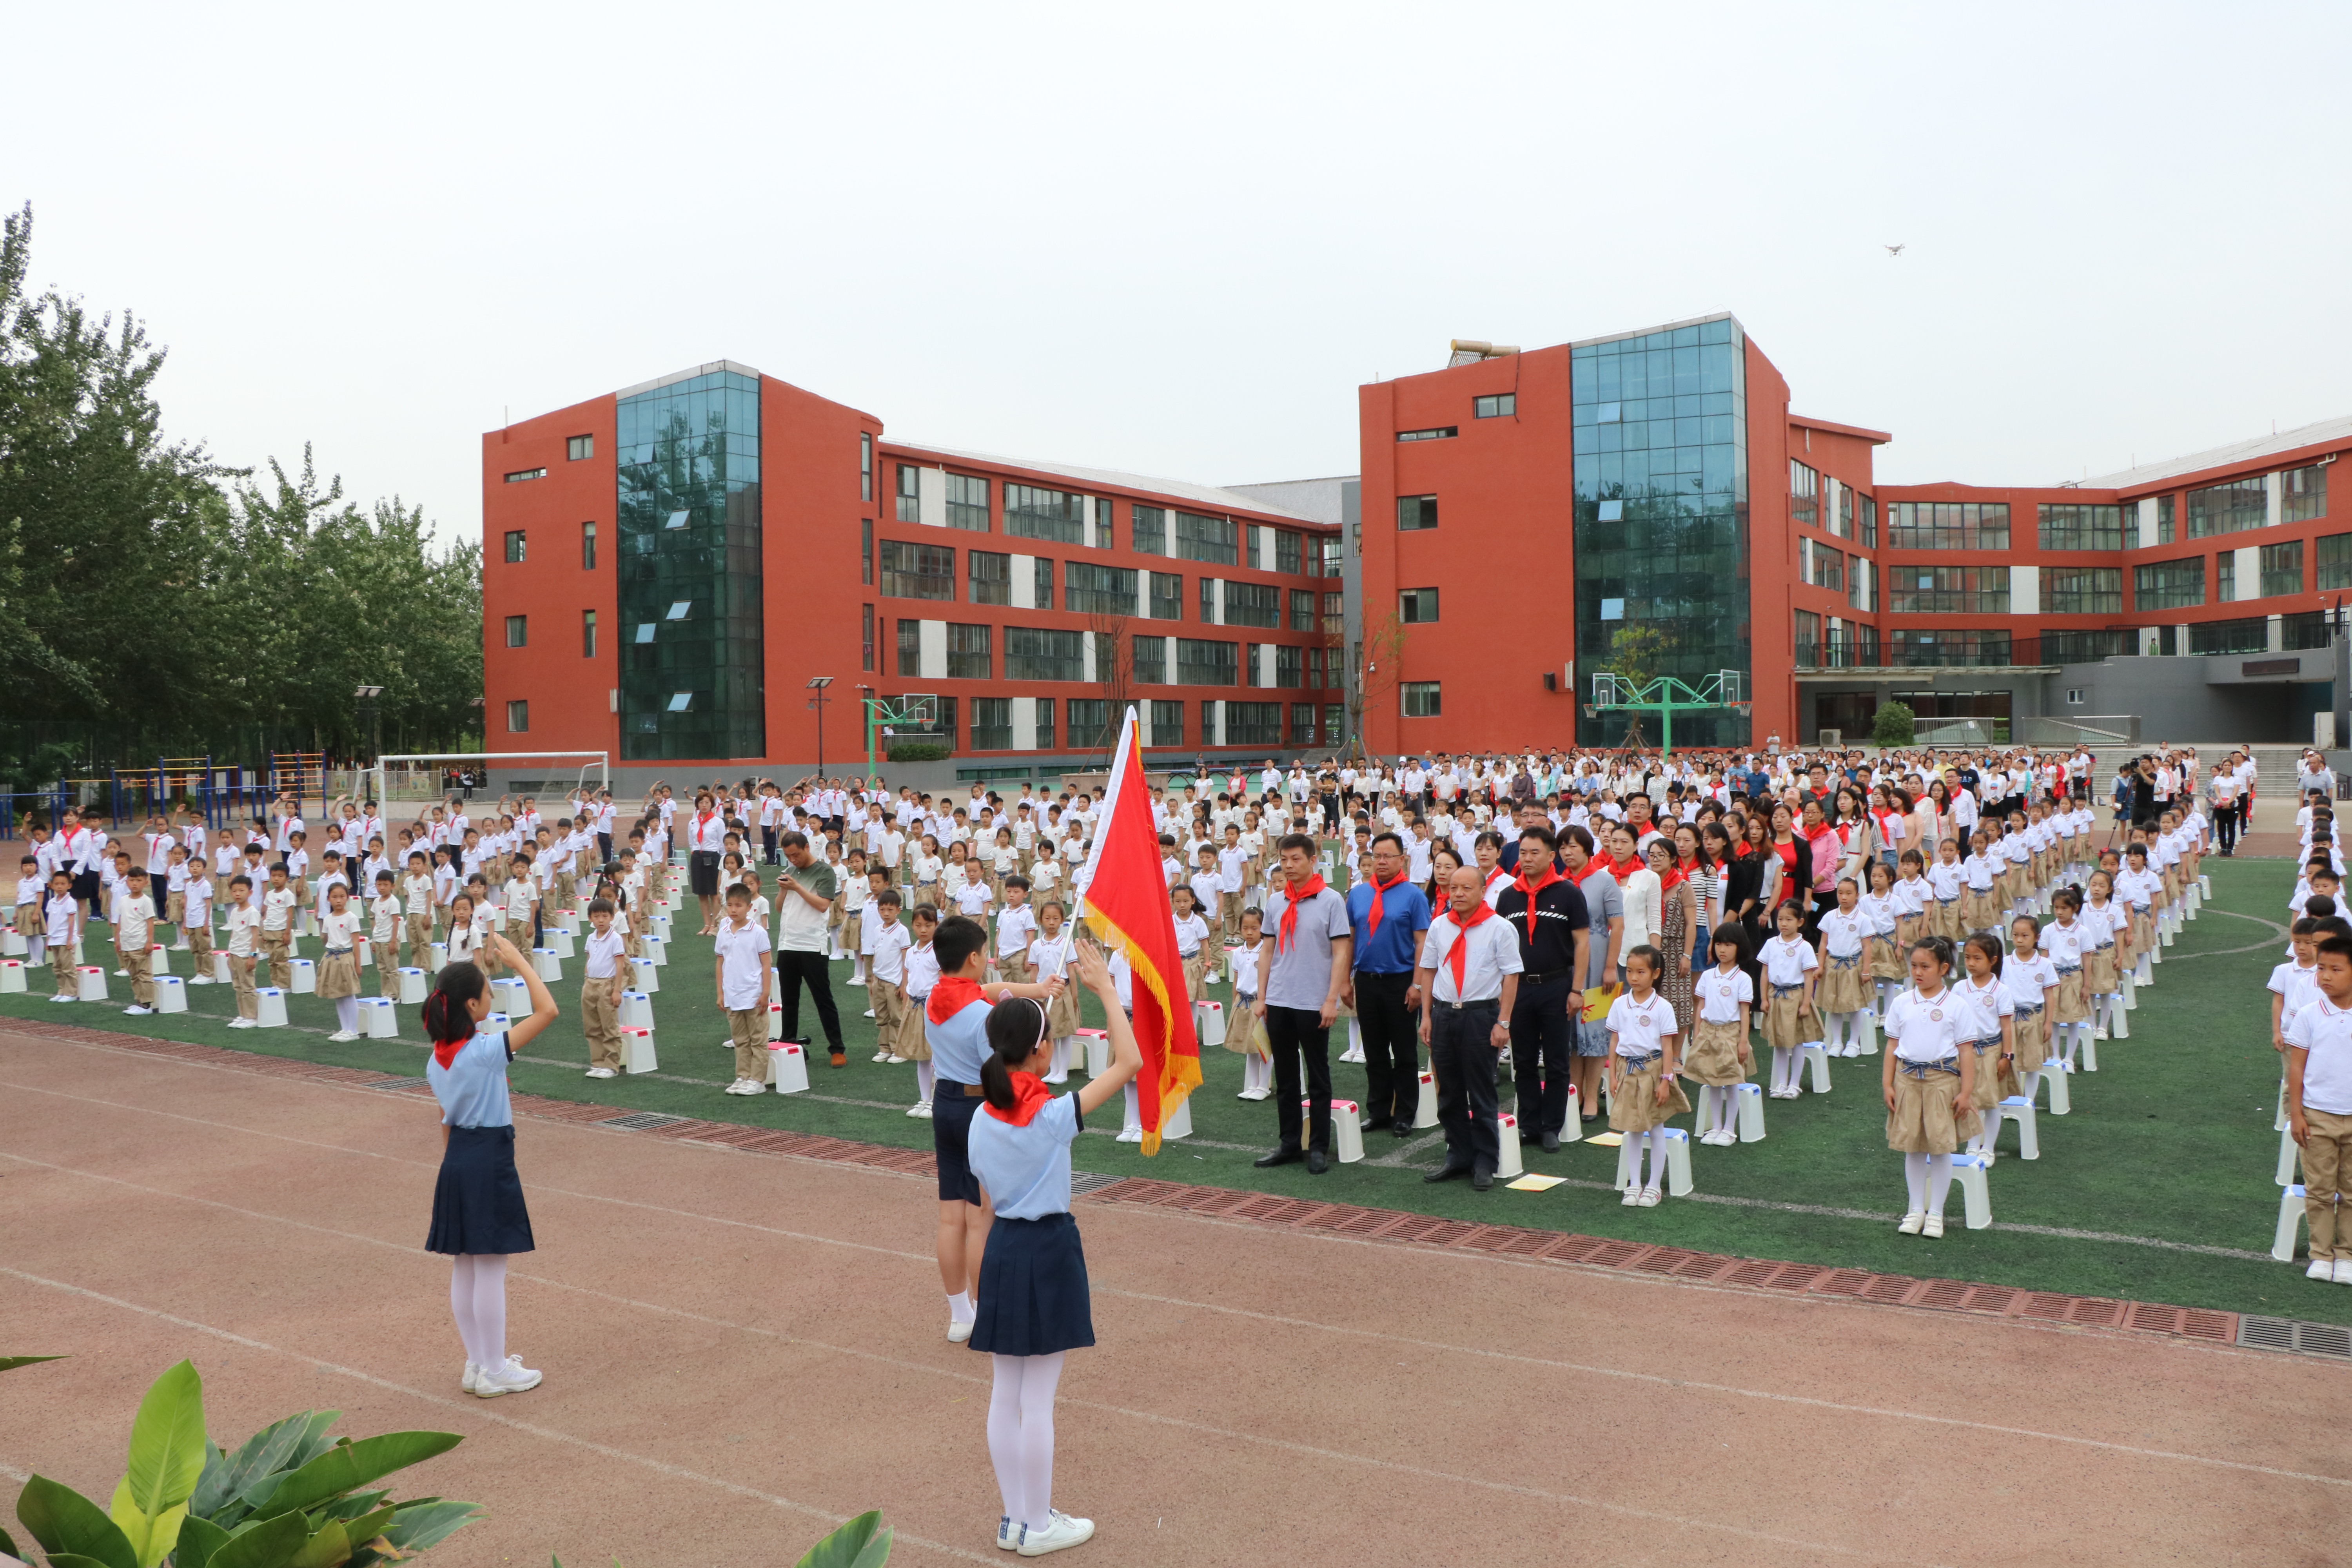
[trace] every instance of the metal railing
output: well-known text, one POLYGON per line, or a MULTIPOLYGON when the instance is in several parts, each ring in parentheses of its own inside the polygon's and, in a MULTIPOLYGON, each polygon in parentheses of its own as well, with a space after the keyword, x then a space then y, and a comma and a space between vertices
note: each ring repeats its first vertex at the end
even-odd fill
POLYGON ((1889 637, 1878 643, 1798 643, 1794 649, 1794 664, 1800 669, 1977 668, 2002 668, 2042 664, 2042 639, 2031 637, 1991 637, 1968 641, 1906 642, 1899 637, 1889 637))

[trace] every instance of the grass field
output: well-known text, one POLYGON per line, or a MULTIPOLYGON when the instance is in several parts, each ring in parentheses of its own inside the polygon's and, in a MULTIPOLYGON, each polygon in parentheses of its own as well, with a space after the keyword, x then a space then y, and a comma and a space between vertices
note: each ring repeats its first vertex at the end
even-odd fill
MULTIPOLYGON (((2100 1074, 2075 1076, 2071 1116, 2040 1118, 2042 1158, 2030 1163, 2005 1154, 1990 1176, 1994 1229, 1961 1229, 1959 1194, 1949 1202, 1954 1228, 1939 1242, 1898 1236, 1893 1226, 1904 1196, 1899 1158, 1885 1149, 1875 1058, 1833 1063, 1834 1092, 1767 1104, 1769 1136, 1759 1144, 1693 1150, 1696 1194, 1653 1209, 1624 1209, 1609 1189, 1616 1151, 1580 1143, 1525 1155, 1529 1170, 1570 1179, 1542 1194, 1422 1183, 1442 1154, 1433 1131, 1410 1142, 1368 1137, 1366 1161, 1313 1178, 1299 1164, 1261 1173, 1250 1162, 1275 1142, 1272 1102, 1239 1102, 1240 1058, 1218 1047, 1203 1052, 1207 1083, 1193 1100, 1194 1135, 1150 1158, 1096 1131, 1076 1154, 1082 1168, 1650 1241, 1726 1253, 2352 1323, 2352 1291, 2314 1284, 2266 1257, 2278 1206, 2272 1119, 2279 1064, 2268 1043, 2266 976, 2282 953, 2279 920, 2293 882, 2291 861, 2211 861, 2216 897, 2180 937, 2130 1018, 2133 1038, 2102 1044, 2100 1074)), ((927 1149, 931 1125, 904 1114, 915 1097, 912 1066, 877 1066, 863 994, 842 984, 849 966, 834 966, 851 1065, 827 1070, 814 1012, 803 1004, 803 1029, 819 1040, 810 1094, 740 1099, 719 1093, 732 1071, 711 989, 709 944, 689 934, 675 942, 655 1002, 660 1074, 589 1081, 573 1014, 576 977, 554 987, 567 1013, 511 1069, 517 1089, 546 1096, 927 1149)), ((51 1005, 41 972, 30 994, 0 996, 0 1013, 407 1074, 423 1069, 415 1008, 400 1010, 404 1040, 331 1044, 332 1005, 307 996, 289 998, 289 1028, 231 1031, 229 987, 193 987, 187 1015, 127 1018, 121 979, 112 1007, 51 1005)), ((1361 1068, 1335 1066, 1338 1093, 1360 1093, 1361 1068)))

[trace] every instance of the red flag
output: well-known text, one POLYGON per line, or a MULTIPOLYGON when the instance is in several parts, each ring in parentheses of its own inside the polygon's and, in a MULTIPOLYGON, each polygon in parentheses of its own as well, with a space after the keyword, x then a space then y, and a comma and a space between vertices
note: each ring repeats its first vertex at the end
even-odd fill
POLYGON ((1199 1048, 1173 926, 1172 909, 1143 768, 1135 709, 1129 707, 1089 859, 1076 883, 1079 894, 1077 918, 1110 951, 1123 954, 1131 969, 1132 1022, 1142 1058, 1138 1086, 1143 1153, 1156 1154, 1166 1121, 1202 1079, 1199 1048))

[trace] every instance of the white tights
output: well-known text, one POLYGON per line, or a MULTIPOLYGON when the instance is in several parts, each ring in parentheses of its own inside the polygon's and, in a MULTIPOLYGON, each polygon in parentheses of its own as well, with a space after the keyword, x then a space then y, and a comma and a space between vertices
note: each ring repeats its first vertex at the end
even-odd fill
POLYGON ((1905 1165, 1908 1199, 1908 1212, 1930 1214, 1941 1218, 1952 1176, 1952 1157, 1947 1154, 1906 1153, 1905 1165))
POLYGON ((2072 1070, 2093 1026, 2087 1022, 2059 1024, 2060 1055, 2067 1069, 2072 1070))
POLYGON ((1862 1039, 1862 1026, 1865 1014, 1862 1009, 1852 1012, 1824 1015, 1824 1040, 1826 1054, 1832 1056, 1859 1054, 1862 1039))
POLYGON ((1668 1129, 1662 1126, 1651 1129, 1646 1135, 1649 1156, 1649 1175, 1645 1185, 1664 1192, 1668 1184, 1667 1168, 1668 1161, 1668 1129))
POLYGON ((1698 1119, 1701 1136, 1718 1131, 1729 1131, 1734 1129, 1736 1108, 1736 1086, 1702 1087, 1698 1119))
POLYGON ((1773 1047, 1772 1091, 1777 1092, 1798 1081, 1802 1055, 1799 1050, 1784 1047, 1773 1047))
POLYGON ((335 1003, 340 1029, 345 1032, 356 1032, 358 1028, 358 998, 353 996, 338 998, 335 1003))
POLYGON ((1244 1058, 1245 1090, 1270 1090, 1272 1087, 1272 1064, 1270 1058, 1258 1056, 1254 1053, 1245 1053, 1244 1058))
POLYGON ((451 1287, 451 1308, 469 1360, 486 1370, 503 1368, 505 1362, 507 1255, 459 1255, 454 1260, 451 1287))
POLYGON ((1030 1529, 1042 1530, 1050 1524, 1054 1449, 1053 1405, 1065 1353, 1038 1356, 994 1355, 992 1387, 987 1420, 987 1441, 1006 1517, 1030 1529))
POLYGON ((931 1062, 925 1060, 916 1063, 919 1101, 926 1103, 931 1102, 935 1080, 935 1071, 931 1062))

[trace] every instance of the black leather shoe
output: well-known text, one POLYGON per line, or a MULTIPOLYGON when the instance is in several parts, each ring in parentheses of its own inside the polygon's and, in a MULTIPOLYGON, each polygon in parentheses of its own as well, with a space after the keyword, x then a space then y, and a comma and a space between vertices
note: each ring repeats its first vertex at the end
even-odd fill
POLYGON ((1423 1183, 1433 1184, 1464 1177, 1471 1173, 1467 1167, 1448 1163, 1424 1174, 1423 1183))
POLYGON ((1391 1130, 1395 1137, 1401 1140, 1412 1137, 1417 1130, 1408 1121, 1399 1120, 1392 1123, 1391 1130))
POLYGON ((1558 1152, 1561 1147, 1559 1136, 1556 1131, 1547 1131, 1541 1135, 1540 1147, 1546 1153, 1558 1152))
POLYGON ((1317 1175, 1326 1173, 1328 1167, 1328 1160, 1324 1151, 1311 1148, 1306 1152, 1305 1159, 1308 1174, 1317 1175))
POLYGON ((1490 1189, 1493 1182, 1493 1172, 1482 1166, 1475 1169, 1472 1174, 1472 1184, 1474 1190, 1483 1193, 1490 1189))
POLYGON ((1369 1132, 1389 1128, 1395 1124, 1393 1117, 1381 1116, 1364 1121, 1361 1125, 1361 1131, 1369 1132))
POLYGON ((1304 1152, 1296 1147, 1282 1146, 1256 1159, 1254 1163, 1260 1168, 1269 1168, 1298 1162, 1305 1158, 1304 1152))

